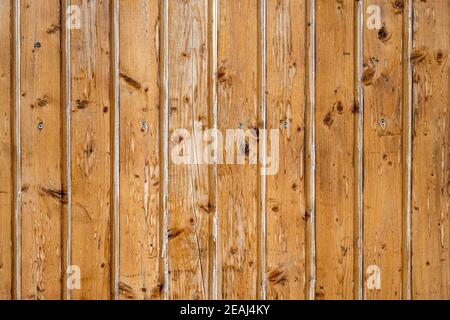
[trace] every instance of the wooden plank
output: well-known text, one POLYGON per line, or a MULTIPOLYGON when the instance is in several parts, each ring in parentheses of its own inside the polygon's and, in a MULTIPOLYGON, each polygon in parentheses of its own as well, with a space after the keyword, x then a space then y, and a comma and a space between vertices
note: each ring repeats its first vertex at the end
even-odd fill
POLYGON ((403 168, 402 145, 403 89, 402 78, 403 18, 405 9, 402 3, 397 5, 380 0, 365 3, 364 12, 367 12, 367 7, 371 5, 380 6, 382 25, 380 30, 364 28, 363 78, 365 111, 364 118, 364 192, 363 196, 364 206, 364 227, 363 238, 364 264, 363 271, 366 278, 375 276, 371 271, 376 270, 370 267, 375 266, 380 273, 381 279, 380 287, 369 289, 365 285, 364 298, 369 299, 402 299, 402 284, 403 214, 402 197, 403 189, 402 176, 403 168))
POLYGON ((414 90, 413 180, 412 193, 412 245, 413 249, 412 270, 412 291, 413 299, 435 299, 450 300, 450 222, 449 218, 450 200, 450 89, 450 61, 449 57, 450 19, 450 3, 446 0, 427 1, 414 1, 414 47, 411 57, 414 70, 413 82, 414 90))
POLYGON ((317 39, 316 58, 316 106, 315 119, 316 141, 316 257, 317 274, 316 299, 353 299, 355 276, 354 272, 355 236, 355 191, 354 162, 355 119, 354 102, 355 85, 354 76, 355 69, 354 31, 354 1, 348 0, 333 2, 326 0, 316 0, 316 35, 317 39))
MULTIPOLYGON (((217 217, 218 221, 217 244, 218 248, 217 261, 217 287, 219 299, 255 299, 260 296, 260 286, 258 282, 260 269, 259 180, 259 172, 256 165, 231 165, 225 164, 219 166, 218 171, 217 217)), ((258 77, 258 58, 259 2, 255 0, 244 0, 240 1, 228 0, 219 2, 218 43, 218 69, 217 73, 218 89, 218 127, 221 133, 225 136, 227 129, 238 129, 249 130, 258 128, 260 124, 258 117, 259 104, 258 93, 259 82, 258 77)), ((237 153, 243 153, 245 147, 239 146, 237 153)))
MULTIPOLYGON (((304 165, 305 149, 304 143, 305 123, 306 27, 306 1, 289 0, 267 1, 267 130, 275 129, 280 131, 279 168, 277 174, 267 176, 266 206, 267 216, 266 273, 267 299, 306 299, 306 223, 307 219, 305 204, 305 169, 304 165)), ((269 156, 271 149, 269 145, 268 150, 269 156)))
POLYGON ((120 195, 120 268, 119 290, 121 299, 160 299, 163 286, 160 276, 161 263, 160 220, 160 198, 159 117, 160 104, 159 85, 159 21, 158 0, 126 0, 120 2, 120 33, 119 37, 120 51, 120 195))
POLYGON ((110 128, 111 107, 110 92, 111 85, 110 74, 111 58, 110 37, 110 1, 101 1, 75 0, 71 3, 81 9, 81 20, 80 29, 71 30, 71 118, 71 162, 72 180, 71 245, 71 262, 73 266, 79 266, 81 273, 81 289, 72 291, 72 299, 108 299, 110 295, 110 222, 111 194, 112 190, 110 128))
POLYGON ((12 221, 13 213, 12 194, 13 190, 12 179, 12 111, 12 102, 11 73, 13 60, 12 39, 13 33, 11 29, 12 23, 11 19, 13 11, 11 5, 11 1, 2 1, 0 4, 0 41, 2 45, 0 48, 0 115, 1 119, 0 124, 0 161, 1 165, 0 174, 0 300, 7 300, 11 299, 12 272, 12 221))
POLYGON ((21 129, 21 206, 20 210, 21 224, 21 299, 61 299, 61 223, 62 205, 66 200, 61 181, 61 132, 60 51, 60 3, 56 0, 42 2, 27 0, 21 2, 21 94, 20 107, 21 129))
POLYGON ((169 2, 169 40, 169 55, 168 59, 169 77, 169 152, 180 147, 191 148, 191 152, 185 149, 186 155, 191 155, 190 164, 175 164, 173 158, 169 159, 169 192, 168 197, 169 219, 169 241, 168 250, 169 272, 169 299, 207 299, 210 295, 210 247, 212 215, 215 207, 209 203, 209 165, 204 163, 202 145, 203 135, 209 124, 211 116, 208 97, 209 91, 208 84, 209 41, 208 0, 176 0, 169 2), (178 134, 178 129, 187 130, 191 138, 178 134), (201 141, 195 145, 194 141, 201 141))

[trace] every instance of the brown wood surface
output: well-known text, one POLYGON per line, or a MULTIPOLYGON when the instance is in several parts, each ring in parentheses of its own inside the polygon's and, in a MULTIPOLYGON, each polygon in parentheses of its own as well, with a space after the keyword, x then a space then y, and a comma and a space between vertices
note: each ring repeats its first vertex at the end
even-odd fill
POLYGON ((208 77, 209 41, 208 1, 200 0, 175 0, 168 3, 169 24, 168 29, 168 58, 169 142, 169 153, 178 146, 184 149, 182 153, 190 158, 187 164, 175 164, 171 156, 169 160, 169 190, 168 199, 169 221, 168 231, 169 299, 205 299, 210 297, 210 245, 212 220, 214 208, 209 201, 209 164, 203 164, 203 134, 208 127, 210 118, 208 77), (186 130, 191 138, 178 134, 177 130, 186 130))
POLYGON ((335 1, 316 0, 316 103, 315 108, 316 152, 316 187, 315 191, 316 203, 316 264, 317 268, 316 299, 353 299, 355 290, 354 257, 356 245, 355 240, 356 231, 354 227, 356 218, 355 207, 354 144, 355 130, 354 126, 355 108, 354 96, 355 88, 354 74, 355 70, 355 52, 353 35, 355 28, 354 0, 335 1))
POLYGON ((46 1, 28 1, 20 1, 21 30, 20 75, 20 107, 21 175, 20 225, 21 231, 21 259, 20 266, 21 287, 18 295, 24 299, 59 299, 61 295, 61 224, 62 204, 66 199, 61 180, 61 137, 60 46, 60 4, 58 0, 46 1))
POLYGON ((12 97, 11 72, 13 65, 13 57, 12 38, 14 34, 12 31, 12 21, 13 9, 10 1, 2 1, 0 4, 0 41, 2 45, 0 48, 0 165, 1 163, 0 172, 0 300, 6 300, 11 299, 12 279, 13 270, 12 259, 12 239, 13 199, 12 158, 13 147, 12 144, 12 124, 13 118, 12 107, 13 95, 12 97))
POLYGON ((396 6, 389 2, 379 1, 365 2, 364 13, 369 5, 377 5, 381 8, 382 26, 379 30, 375 29, 371 30, 365 26, 364 31, 363 73, 364 99, 364 190, 363 199, 364 203, 363 262, 363 273, 366 278, 372 276, 370 266, 375 266, 379 268, 381 277, 380 289, 369 289, 364 285, 364 299, 402 299, 402 284, 403 216, 405 212, 402 205, 403 193, 402 175, 403 169, 402 142, 402 120, 404 107, 402 98, 404 93, 402 81, 403 64, 402 51, 404 47, 402 30, 403 22, 403 17, 407 17, 407 11, 404 6, 396 6))
MULTIPOLYGON (((276 175, 267 176, 266 206, 267 216, 266 267, 267 299, 304 299, 306 295, 306 228, 307 218, 305 206, 305 168, 304 164, 305 152, 304 140, 305 126, 305 107, 306 43, 306 2, 295 0, 284 0, 280 1, 268 1, 267 14, 267 129, 280 129, 280 150, 279 169, 276 175)), ((269 140, 268 155, 270 156, 270 143, 275 142, 269 140)))
MULTIPOLYGON (((218 172, 218 198, 217 202, 218 228, 217 285, 218 299, 248 299, 260 297, 260 289, 259 276, 260 270, 259 253, 260 249, 259 240, 260 231, 259 180, 260 173, 256 165, 225 165, 219 165, 218 172)), ((258 112, 260 108, 258 95, 259 79, 258 63, 259 31, 259 2, 255 0, 244 0, 240 1, 219 1, 218 46, 218 67, 217 71, 218 91, 218 127, 224 135, 227 129, 238 129, 249 130, 260 127, 258 112)), ((245 147, 238 146, 236 153, 244 151, 245 147)))
POLYGON ((450 199, 450 89, 450 61, 449 57, 450 47, 449 41, 450 35, 450 2, 443 0, 427 1, 414 1, 414 45, 411 57, 413 65, 414 119, 413 150, 412 225, 412 243, 413 251, 412 268, 413 272, 412 283, 412 294, 414 299, 435 299, 450 300, 450 223, 449 219, 450 199))
POLYGON ((121 0, 119 9, 120 17, 119 21, 120 31, 119 39, 120 49, 119 55, 120 63, 119 71, 120 83, 120 181, 120 213, 119 290, 121 299, 160 299, 163 286, 159 271, 162 267, 160 258, 161 252, 160 195, 159 122, 160 103, 159 86, 159 36, 160 18, 158 0, 121 0))
MULTIPOLYGON (((450 222, 449 43, 450 3, 446 0, 425 1, 281 0, 6 0, 0 2, 0 183, 0 299, 261 299, 450 299, 450 222), (276 175, 261 176, 262 163, 251 164, 251 143, 264 141, 261 128, 279 129, 279 167, 276 175), (217 125, 226 147, 228 129, 248 130, 248 141, 234 146, 234 163, 227 163, 226 149, 218 158, 226 163, 205 164, 203 148, 212 144, 212 138, 202 136, 217 125), (191 164, 175 164, 173 154, 187 143, 193 145, 191 164), (368 29, 369 6, 380 6, 381 30, 368 29), (368 288, 370 265, 381 268, 381 288, 376 290, 368 288), (66 29, 67 6, 81 13, 80 28, 66 29), (81 288, 66 287, 69 268, 80 267, 81 288), (244 156, 247 164, 237 164, 237 155, 244 156), (191 138, 180 136, 178 129, 187 130, 191 138)), ((270 136, 265 150, 258 150, 272 157, 270 136)))
POLYGON ((71 126, 72 207, 71 212, 71 265, 79 267, 81 272, 81 289, 72 291, 72 299, 109 299, 111 290, 110 279, 111 257, 110 239, 112 176, 111 163, 112 151, 110 140, 111 130, 110 126, 111 108, 111 83, 110 12, 111 6, 109 1, 96 1, 76 0, 71 3, 81 8, 81 28, 71 30, 71 126))

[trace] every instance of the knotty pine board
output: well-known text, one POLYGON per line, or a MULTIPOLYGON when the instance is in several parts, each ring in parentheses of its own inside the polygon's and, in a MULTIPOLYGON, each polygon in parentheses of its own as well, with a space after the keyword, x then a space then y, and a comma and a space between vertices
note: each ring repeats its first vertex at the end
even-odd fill
MULTIPOLYGON (((447 1, 311 0, 53 0, 46 1, 6 0, 0 4, 2 46, 0 56, 0 299, 410 299, 449 299, 449 153, 449 6, 447 1), (280 157, 278 174, 262 177, 262 165, 206 164, 175 165, 171 158, 171 150, 187 141, 173 134, 178 129, 192 130, 198 121, 197 138, 217 126, 225 137, 227 129, 257 129, 252 139, 261 140, 261 128, 280 129, 280 157), (70 4, 80 8, 81 28, 66 29, 66 9, 70 4), (370 30, 367 25, 370 5, 380 5, 382 30, 370 30), (81 288, 67 288, 70 266, 81 268, 81 288), (368 287, 370 265, 381 270, 381 287, 375 290, 368 287)), ((246 154, 247 146, 238 146, 235 151, 246 154)), ((195 160, 199 160, 201 149, 195 149, 195 160)), ((273 142, 269 140, 266 147, 268 156, 273 142)))

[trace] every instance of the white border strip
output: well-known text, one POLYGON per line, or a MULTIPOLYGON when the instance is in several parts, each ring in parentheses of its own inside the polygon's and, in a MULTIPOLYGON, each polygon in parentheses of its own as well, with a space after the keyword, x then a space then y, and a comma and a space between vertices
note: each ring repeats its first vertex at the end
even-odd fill
POLYGON ((15 124, 16 164, 16 184, 15 215, 14 220, 15 218, 15 259, 16 299, 21 300, 21 218, 21 150, 21 76, 20 78, 21 70, 21 16, 20 12, 21 4, 21 0, 15 0, 15 12, 14 16, 15 22, 15 31, 14 29, 15 41, 15 124))
POLYGON ((168 98, 169 90, 169 63, 168 59, 169 41, 168 39, 169 35, 168 29, 169 25, 169 0, 164 0, 163 17, 163 96, 164 121, 163 126, 164 162, 163 185, 163 234, 164 232, 162 254, 164 261, 164 297, 167 301, 169 297, 169 275, 168 252, 168 233, 169 217, 167 201, 168 201, 169 172, 168 168, 169 150, 169 102, 168 98))
POLYGON ((315 180, 316 162, 315 139, 315 91, 316 69, 316 37, 315 14, 315 0, 310 0, 310 7, 309 17, 310 29, 309 65, 309 90, 310 104, 309 108, 310 114, 310 121, 309 125, 310 129, 310 138, 308 142, 309 151, 311 156, 310 163, 311 161, 310 174, 310 194, 309 205, 310 209, 311 241, 311 250, 310 273, 309 296, 310 300, 315 300, 316 274, 316 233, 315 226, 316 228, 315 209, 315 180))
POLYGON ((357 161, 358 165, 357 172, 357 220, 358 228, 357 232, 358 272, 357 278, 358 280, 358 285, 357 292, 359 300, 362 300, 364 295, 363 290, 363 205, 364 171, 364 141, 364 93, 362 84, 363 66, 363 48, 364 44, 363 23, 364 18, 363 5, 363 0, 358 2, 357 7, 357 78, 357 96, 359 108, 358 115, 357 138, 357 161))
POLYGON ((407 299, 412 300, 412 254, 411 231, 411 208, 412 186, 412 134, 413 116, 412 101, 413 97, 412 76, 412 67, 411 58, 413 39, 413 5, 412 0, 408 1, 408 2, 408 45, 407 51, 408 59, 407 58, 408 85, 407 89, 408 95, 408 101, 407 106, 408 110, 406 151, 407 179, 407 187, 406 211, 406 251, 408 264, 407 269, 407 299))
POLYGON ((114 46, 114 72, 113 76, 114 86, 114 170, 114 194, 113 198, 114 204, 113 203, 114 211, 114 258, 113 256, 114 270, 113 280, 114 288, 114 299, 119 300, 119 268, 120 246, 119 239, 120 235, 119 204, 120 182, 120 147, 119 143, 120 127, 120 107, 119 74, 119 7, 118 0, 114 0, 113 7, 113 22, 114 30, 113 28, 114 46))
MULTIPOLYGON (((262 0, 260 4, 261 6, 260 10, 261 18, 261 71, 261 115, 262 129, 266 129, 267 121, 267 101, 265 91, 266 93, 267 79, 267 0, 262 0)), ((265 206, 266 198, 266 180, 267 182, 266 173, 266 161, 265 159, 262 167, 261 168, 260 186, 261 222, 261 246, 260 250, 261 260, 261 296, 262 300, 266 300, 266 281, 265 277, 266 261, 266 257, 265 253, 266 249, 266 204, 265 206)), ((267 136, 264 135, 265 139, 263 139, 261 150, 262 154, 266 156, 267 142, 267 136)))
MULTIPOLYGON (((66 137, 66 170, 67 192, 67 228, 66 251, 66 268, 70 268, 71 264, 71 211, 72 199, 71 195, 72 191, 71 170, 71 32, 70 28, 66 25, 67 21, 67 10, 71 5, 71 0, 66 0, 66 7, 64 11, 65 15, 64 24, 65 35, 66 39, 65 46, 66 63, 65 67, 66 85, 66 137)), ((71 291, 68 287, 66 290, 66 299, 71 300, 71 291)), ((67 269, 63 271, 65 275, 64 280, 68 278, 67 269)), ((67 286, 67 283, 63 283, 64 286, 67 286)))
MULTIPOLYGON (((212 36, 213 64, 212 68, 213 90, 213 113, 214 129, 218 129, 218 108, 217 85, 218 52, 218 0, 213 0, 212 23, 212 36)), ((218 211, 217 207, 218 193, 218 182, 217 184, 218 171, 217 164, 214 165, 214 175, 215 181, 214 185, 215 191, 214 195, 215 199, 215 207, 213 221, 213 231, 214 250, 212 266, 212 288, 213 300, 218 300, 217 279, 217 268, 218 246, 217 242, 218 224, 218 211)), ((218 150, 218 142, 215 138, 215 150, 218 150)))

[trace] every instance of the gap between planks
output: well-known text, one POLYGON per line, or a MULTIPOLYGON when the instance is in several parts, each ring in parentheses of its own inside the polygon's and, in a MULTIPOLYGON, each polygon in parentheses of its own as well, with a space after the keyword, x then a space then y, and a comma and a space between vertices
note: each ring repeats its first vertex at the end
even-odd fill
POLYGON ((21 123, 20 115, 21 109, 20 101, 21 97, 21 85, 20 81, 21 67, 21 25, 21 16, 20 14, 21 0, 14 0, 13 27, 14 34, 12 38, 14 51, 14 66, 13 75, 14 83, 12 87, 13 103, 13 124, 15 128, 13 131, 14 138, 13 139, 14 144, 13 165, 14 188, 13 197, 14 212, 13 227, 13 260, 12 295, 15 300, 21 300, 21 215, 20 211, 21 197, 21 123))
POLYGON ((355 64, 356 66, 356 96, 358 108, 358 112, 356 120, 356 138, 355 140, 356 152, 355 156, 356 160, 355 172, 357 179, 355 179, 357 182, 355 188, 356 198, 356 214, 355 229, 357 233, 356 237, 357 247, 355 261, 355 272, 357 276, 355 298, 359 300, 363 300, 363 211, 364 174, 364 92, 362 83, 363 67, 363 55, 364 33, 364 14, 363 9, 364 5, 363 0, 356 2, 356 24, 355 47, 357 51, 355 64))
MULTIPOLYGON (((218 52, 218 19, 219 9, 218 0, 213 0, 211 11, 211 43, 212 67, 210 76, 212 80, 212 89, 211 87, 212 101, 213 127, 216 131, 218 128, 218 108, 217 85, 218 52)), ((213 241, 213 250, 211 262, 212 266, 211 279, 211 293, 210 295, 213 300, 218 300, 217 275, 217 265, 218 247, 217 243, 218 223, 218 212, 217 208, 218 198, 217 199, 218 191, 218 169, 217 164, 215 164, 211 173, 210 183, 214 184, 214 192, 213 196, 214 202, 214 208, 212 229, 213 241)), ((214 139, 214 144, 215 150, 218 150, 218 139, 214 139)))
POLYGON ((62 86, 64 98, 62 100, 62 107, 65 111, 65 117, 63 120, 63 125, 65 136, 62 140, 65 145, 63 148, 63 155, 66 157, 63 159, 65 174, 63 180, 66 185, 67 202, 63 222, 63 229, 61 242, 63 246, 62 263, 62 299, 71 300, 71 292, 67 285, 67 280, 69 268, 71 264, 71 217, 72 199, 71 194, 72 190, 71 169, 71 81, 71 32, 66 23, 67 21, 68 9, 71 5, 71 0, 62 1, 61 16, 61 30, 65 30, 61 34, 61 42, 62 66, 61 70, 62 74, 62 86))
POLYGON ((112 54, 111 72, 113 76, 111 97, 113 109, 113 114, 111 118, 113 130, 112 141, 113 158, 112 169, 113 182, 112 205, 111 249, 112 255, 111 260, 111 298, 115 300, 119 300, 119 268, 120 242, 119 203, 120 181, 120 148, 119 144, 120 134, 120 108, 119 69, 119 48, 120 44, 119 37, 119 0, 112 0, 111 27, 111 49, 112 54))
POLYGON ((404 218, 403 227, 403 268, 403 299, 412 300, 412 250, 411 227, 411 212, 412 190, 412 138, 413 116, 413 94, 411 57, 413 41, 413 0, 408 0, 403 17, 404 21, 403 26, 403 108, 403 124, 402 128, 403 132, 403 207, 404 218))
MULTIPOLYGON (((260 270, 260 274, 259 272, 261 291, 261 299, 266 301, 266 279, 265 275, 266 265, 266 227, 266 180, 266 155, 267 143, 266 139, 263 139, 260 152, 264 155, 264 159, 260 161, 258 173, 260 190, 260 270)), ((267 0, 261 0, 260 3, 260 52, 261 67, 259 96, 261 100, 260 121, 263 130, 266 130, 267 126, 267 96, 266 92, 267 84, 267 0)))
POLYGON ((164 299, 168 301, 169 295, 169 276, 168 253, 168 226, 169 222, 168 209, 168 200, 169 174, 168 170, 169 164, 169 104, 168 96, 169 92, 169 66, 168 62, 169 56, 169 35, 168 31, 169 21, 169 15, 168 0, 161 0, 161 4, 160 12, 162 12, 162 19, 163 24, 161 28, 162 32, 161 33, 160 40, 162 39, 161 51, 162 60, 161 58, 162 64, 161 68, 162 72, 162 90, 161 95, 163 110, 161 114, 162 135, 162 140, 160 145, 162 145, 162 150, 161 150, 163 162, 162 191, 161 197, 162 209, 162 243, 163 273, 163 289, 164 299))
POLYGON ((315 13, 315 8, 316 4, 315 0, 308 0, 308 24, 309 28, 308 39, 308 95, 306 114, 306 119, 307 123, 306 127, 307 159, 306 167, 308 168, 307 179, 307 207, 309 218, 309 224, 307 227, 307 240, 308 252, 307 267, 310 267, 306 277, 309 281, 309 285, 307 289, 307 296, 309 300, 315 300, 316 276, 316 236, 315 201, 315 183, 316 161, 315 138, 315 101, 316 61, 316 36, 315 13))

